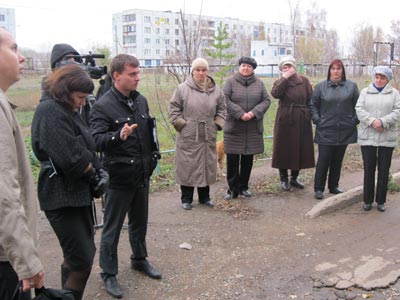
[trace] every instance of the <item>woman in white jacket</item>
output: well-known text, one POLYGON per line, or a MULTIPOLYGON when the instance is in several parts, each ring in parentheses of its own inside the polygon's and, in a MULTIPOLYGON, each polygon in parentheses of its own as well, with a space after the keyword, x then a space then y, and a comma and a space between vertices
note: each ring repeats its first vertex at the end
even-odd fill
POLYGON ((375 174, 376 166, 378 166, 378 174, 375 201, 377 202, 377 209, 383 213, 385 210, 385 206, 389 173, 393 150, 398 144, 398 124, 400 116, 400 97, 399 92, 388 83, 393 77, 393 72, 388 66, 376 66, 373 72, 375 81, 362 91, 356 105, 356 111, 360 124, 358 130, 358 142, 361 146, 364 169, 363 196, 363 209, 367 211, 371 210, 375 192, 375 174))

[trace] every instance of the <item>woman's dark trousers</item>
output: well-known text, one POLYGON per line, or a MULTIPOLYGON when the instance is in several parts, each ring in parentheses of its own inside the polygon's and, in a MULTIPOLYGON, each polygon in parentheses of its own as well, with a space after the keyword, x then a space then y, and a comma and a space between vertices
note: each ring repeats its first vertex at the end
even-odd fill
POLYGON ((337 146, 333 145, 318 145, 318 159, 315 173, 314 184, 314 191, 324 191, 328 172, 329 170, 328 181, 328 188, 330 191, 333 190, 339 186, 339 182, 341 171, 342 164, 346 149, 348 145, 341 145, 337 146))
POLYGON ((248 190, 248 185, 252 169, 253 163, 253 159, 254 155, 227 154, 227 179, 229 188, 229 192, 233 194, 238 194, 243 191, 248 190))
MULTIPOLYGON (((187 203, 191 204, 193 201, 194 187, 181 185, 181 199, 182 203, 187 203)), ((199 203, 203 203, 203 204, 210 200, 210 190, 209 186, 204 186, 206 187, 197 187, 198 196, 199 200, 199 203)))
POLYGON ((395 148, 391 147, 361 146, 361 150, 362 154, 364 169, 363 194, 363 199, 364 203, 368 204, 372 204, 374 202, 375 186, 375 178, 376 166, 378 169, 378 174, 375 201, 376 199, 377 204, 384 204, 386 201, 387 189, 389 177, 389 172, 391 164, 393 149, 395 148))

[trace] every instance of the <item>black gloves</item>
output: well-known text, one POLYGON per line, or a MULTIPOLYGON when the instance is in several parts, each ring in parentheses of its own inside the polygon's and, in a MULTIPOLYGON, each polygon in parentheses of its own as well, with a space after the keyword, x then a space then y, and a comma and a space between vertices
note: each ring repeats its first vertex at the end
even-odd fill
POLYGON ((109 174, 103 169, 97 169, 97 170, 92 167, 91 167, 88 172, 85 173, 84 178, 87 179, 90 185, 91 189, 92 195, 94 198, 98 198, 102 196, 106 191, 109 183, 109 174))
POLYGON ((103 169, 98 169, 97 172, 97 176, 98 180, 96 185, 94 186, 92 186, 92 193, 93 197, 98 198, 105 194, 109 184, 109 174, 103 169))

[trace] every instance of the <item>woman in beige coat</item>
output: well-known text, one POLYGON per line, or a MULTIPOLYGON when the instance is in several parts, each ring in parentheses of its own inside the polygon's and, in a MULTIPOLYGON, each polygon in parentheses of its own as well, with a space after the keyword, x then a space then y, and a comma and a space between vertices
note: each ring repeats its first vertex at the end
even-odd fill
POLYGON ((175 169, 176 181, 181 187, 181 195, 182 207, 186 210, 190 210, 192 207, 194 188, 197 187, 199 202, 213 208, 214 204, 210 198, 209 185, 215 183, 216 179, 217 158, 216 155, 216 142, 217 130, 222 130, 225 121, 226 111, 225 99, 221 90, 212 78, 208 74, 208 62, 202 58, 198 58, 192 62, 192 72, 190 77, 184 82, 177 87, 170 101, 169 112, 170 120, 177 132, 176 142, 175 169))
POLYGON ((385 211, 385 206, 389 173, 393 150, 398 144, 398 124, 400 117, 400 99, 399 92, 388 83, 393 77, 392 70, 386 66, 378 66, 374 68, 374 82, 370 84, 367 88, 363 89, 356 104, 356 111, 360 124, 358 130, 358 142, 361 146, 364 169, 363 198, 363 209, 367 211, 371 210, 374 199, 374 195, 377 203, 377 209, 382 212, 385 211), (376 192, 375 196, 375 177, 376 167, 378 167, 378 174, 376 192))

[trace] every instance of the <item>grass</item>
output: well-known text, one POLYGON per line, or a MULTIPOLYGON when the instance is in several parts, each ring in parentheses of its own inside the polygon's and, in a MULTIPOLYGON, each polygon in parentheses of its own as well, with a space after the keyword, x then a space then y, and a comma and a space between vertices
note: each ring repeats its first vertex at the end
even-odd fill
MULTIPOLYGON (((164 74, 148 73, 142 74, 140 83, 139 90, 148 100, 151 114, 157 119, 159 143, 160 143, 161 151, 165 152, 152 178, 152 191, 170 188, 174 186, 174 156, 173 151, 175 147, 175 131, 169 121, 167 110, 170 99, 176 86, 176 82, 170 77, 164 74)), ((30 147, 30 132, 29 128, 31 123, 35 108, 39 102, 41 93, 41 84, 43 79, 43 75, 27 75, 9 89, 8 94, 12 102, 18 106, 17 111, 17 116, 26 137, 26 144, 29 153, 32 153, 30 147)), ((271 97, 271 105, 264 118, 264 136, 272 136, 277 106, 277 100, 271 97)), ((264 139, 265 150, 263 154, 256 156, 255 167, 264 164, 266 160, 272 156, 272 138, 264 139)), ((352 169, 360 168, 360 161, 356 153, 346 155, 345 162, 345 167, 352 169)), ((269 94, 276 78, 262 78, 269 94)), ((267 181, 258 188, 267 192, 273 192, 274 182, 269 183, 267 181)), ((37 178, 38 166, 31 154, 31 164, 35 178, 37 178)), ((364 78, 359 78, 357 81, 360 90, 370 82, 364 78)), ((313 82, 319 82, 325 78, 309 78, 313 82)), ((222 132, 218 132, 218 140, 222 139, 222 132)))

